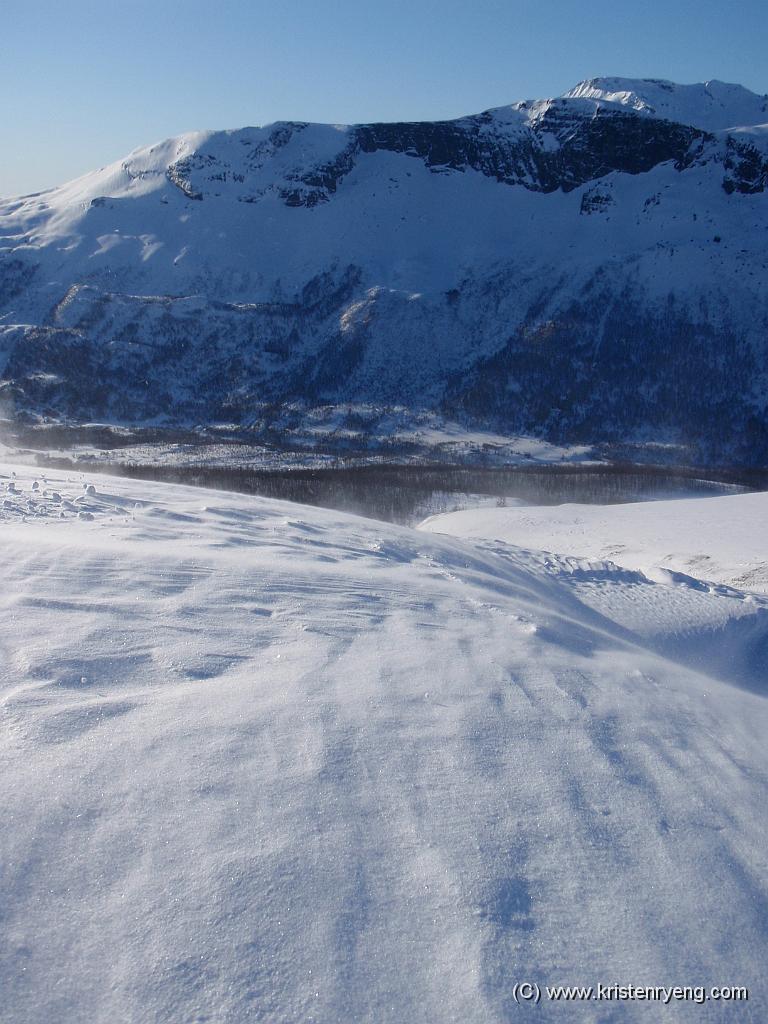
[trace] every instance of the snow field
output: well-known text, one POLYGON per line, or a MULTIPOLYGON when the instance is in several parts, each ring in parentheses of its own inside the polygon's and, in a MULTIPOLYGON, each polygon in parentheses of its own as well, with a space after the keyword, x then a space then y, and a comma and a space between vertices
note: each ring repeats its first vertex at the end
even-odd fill
MULTIPOLYGON (((511 999, 514 982, 749 985, 750 1004, 675 1005, 668 1011, 639 1004, 540 1004, 541 1019, 570 1021, 725 1020, 760 1020, 768 914, 765 881, 766 773, 763 598, 731 587, 660 583, 608 562, 548 555, 503 542, 436 536, 311 507, 177 486, 27 469, 0 465, 1 681, 3 786, 1 1016, 13 1023, 130 1021, 506 1022, 522 1012, 511 999), (719 666, 698 657, 724 630, 743 657, 719 666)), ((697 501, 704 510, 738 497, 697 501)))
POLYGON ((495 539, 525 547, 562 552, 590 559, 609 559, 629 569, 664 579, 665 569, 751 591, 768 592, 768 504, 764 493, 719 496, 703 501, 697 497, 619 504, 606 506, 573 504, 545 507, 518 507, 473 509, 430 518, 419 529, 475 540, 495 539))

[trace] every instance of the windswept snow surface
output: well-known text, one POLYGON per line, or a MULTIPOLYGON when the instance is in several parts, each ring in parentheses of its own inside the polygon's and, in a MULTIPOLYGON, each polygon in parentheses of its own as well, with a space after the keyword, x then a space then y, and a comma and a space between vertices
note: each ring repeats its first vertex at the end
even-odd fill
POLYGON ((565 504, 557 506, 518 506, 503 508, 472 509, 432 517, 421 524, 420 529, 473 540, 494 539, 529 548, 568 553, 590 559, 610 559, 622 566, 656 576, 666 569, 768 595, 768 500, 765 493, 721 496, 703 502, 699 497, 608 505, 565 504))
POLYGON ((1 1016, 12 1024, 138 1022, 507 1022, 524 1013, 561 1021, 764 1020, 768 914, 766 883, 766 602, 732 587, 650 580, 639 572, 515 547, 507 542, 441 537, 309 507, 183 487, 0 466, 0 525, 3 783, 1 1016), (668 1010, 638 1002, 542 1003, 530 1011, 514 1005, 514 985, 524 981, 543 984, 747 985, 749 1003, 676 1003, 668 1010), (701 659, 701 650, 717 648, 733 657, 701 659))

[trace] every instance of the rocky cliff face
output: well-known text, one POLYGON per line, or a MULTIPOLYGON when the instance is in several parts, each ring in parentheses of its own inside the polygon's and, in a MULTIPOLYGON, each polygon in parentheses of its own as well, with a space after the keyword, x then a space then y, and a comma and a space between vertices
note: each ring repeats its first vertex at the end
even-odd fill
POLYGON ((279 436, 282 430, 335 408, 336 422, 384 423, 389 409, 402 416, 438 413, 469 425, 567 443, 648 443, 686 446, 685 457, 712 462, 768 463, 768 101, 736 86, 595 79, 554 100, 523 102, 452 122, 329 126, 295 123, 176 137, 50 192, 0 202, 0 414, 9 417, 181 425, 228 423, 279 436))

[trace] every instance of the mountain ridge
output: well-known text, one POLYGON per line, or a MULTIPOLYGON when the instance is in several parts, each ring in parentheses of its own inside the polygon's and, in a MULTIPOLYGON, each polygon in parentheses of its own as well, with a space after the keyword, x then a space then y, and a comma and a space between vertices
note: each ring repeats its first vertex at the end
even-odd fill
MULTIPOLYGON (((527 99, 485 109, 482 113, 426 122, 417 120, 409 121, 375 122, 380 125, 456 124, 489 115, 502 116, 504 112, 525 112, 524 118, 531 121, 560 100, 587 100, 595 103, 595 107, 630 108, 636 113, 661 117, 669 111, 668 119, 712 132, 741 127, 768 124, 768 94, 760 95, 740 85, 713 80, 689 85, 683 85, 662 79, 637 79, 604 76, 583 80, 559 96, 541 100, 527 99), (673 100, 683 95, 690 120, 680 111, 674 110, 673 100), (713 125, 710 106, 719 107, 719 123, 713 125), (659 111, 659 96, 661 92, 666 103, 659 111)), ((340 133, 375 123, 348 124, 281 120, 263 125, 253 125, 230 129, 206 129, 180 133, 147 145, 137 147, 124 156, 96 170, 44 190, 7 197, 4 201, 35 196, 49 195, 76 182, 83 182, 102 172, 118 166, 124 167, 133 158, 140 158, 149 153, 159 154, 174 144, 188 156, 212 136, 285 129, 292 126, 332 128, 340 133)))

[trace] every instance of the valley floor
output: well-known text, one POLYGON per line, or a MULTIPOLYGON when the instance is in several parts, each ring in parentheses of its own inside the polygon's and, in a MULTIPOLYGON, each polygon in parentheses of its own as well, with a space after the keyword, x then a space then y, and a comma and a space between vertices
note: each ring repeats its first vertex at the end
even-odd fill
POLYGON ((416 531, 307 506, 172 485, 0 465, 0 683, 2 800, 1 1019, 12 1024, 319 1022, 326 1024, 499 1024, 522 1017, 571 1022, 765 1020, 768 945, 768 678, 768 598, 764 597, 766 493, 607 508, 493 509, 435 518, 416 531), (515 1005, 515 985, 747 986, 748 1002, 543 1001, 530 1009, 515 1005))

